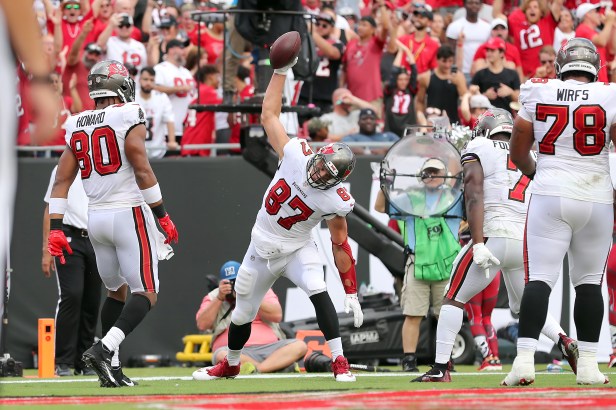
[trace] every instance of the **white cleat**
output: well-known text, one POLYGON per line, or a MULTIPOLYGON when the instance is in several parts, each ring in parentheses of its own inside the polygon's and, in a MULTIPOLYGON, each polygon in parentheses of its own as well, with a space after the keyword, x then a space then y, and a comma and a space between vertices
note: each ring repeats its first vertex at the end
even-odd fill
POLYGON ((331 366, 334 374, 335 380, 338 382, 355 382, 356 380, 355 376, 350 371, 350 367, 348 363, 347 359, 342 356, 338 356, 335 361, 333 361, 331 366))
POLYGON ((581 385, 604 384, 609 384, 609 378, 600 372, 596 359, 589 357, 580 357, 578 360, 578 370, 576 379, 577 383, 581 385))
POLYGON ((515 358, 512 369, 501 383, 502 386, 517 386, 519 385, 524 386, 532 384, 535 378, 534 356, 518 356, 515 358))

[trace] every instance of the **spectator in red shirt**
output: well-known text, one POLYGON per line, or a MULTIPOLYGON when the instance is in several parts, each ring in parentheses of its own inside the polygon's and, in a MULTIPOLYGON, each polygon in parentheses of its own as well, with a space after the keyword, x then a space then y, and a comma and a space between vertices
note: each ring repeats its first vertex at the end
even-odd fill
MULTIPOLYGON (((418 7, 413 11, 411 19, 412 24, 415 30, 414 33, 401 36, 399 40, 404 46, 410 50, 414 58, 418 74, 435 68, 437 64, 436 58, 436 54, 440 44, 428 34, 428 29, 434 17, 432 12, 425 7, 418 7)), ((407 58, 402 58, 402 67, 409 72, 410 69, 410 63, 407 58)))
POLYGON ((576 10, 576 15, 580 23, 576 29, 575 36, 591 40, 596 47, 600 57, 602 66, 599 71, 598 81, 604 82, 608 82, 607 67, 608 60, 607 55, 607 46, 616 47, 616 39, 612 32, 616 18, 616 13, 612 10, 607 11, 605 15, 605 22, 601 31, 598 31, 598 28, 601 24, 602 18, 597 9, 600 7, 600 4, 583 3, 576 10))
POLYGON ((510 14, 508 19, 509 25, 509 33, 521 54, 523 73, 526 78, 531 77, 540 64, 539 59, 539 51, 545 45, 552 45, 554 40, 554 33, 560 18, 563 0, 553 0, 549 9, 545 11, 541 9, 540 4, 538 0, 524 0, 520 9, 515 10, 510 14))
POLYGON ((554 79, 556 76, 554 63, 556 58, 556 53, 553 47, 548 45, 543 47, 540 52, 539 56, 541 65, 536 71, 533 77, 538 78, 554 79))
POLYGON ((86 38, 93 28, 92 20, 88 20, 84 25, 83 29, 74 43, 67 57, 67 64, 64 72, 62 78, 65 94, 67 96, 70 90, 69 84, 73 74, 76 74, 77 81, 76 88, 82 102, 83 110, 89 110, 94 109, 94 101, 89 97, 88 80, 89 70, 97 63, 102 60, 102 49, 95 43, 91 43, 86 46, 82 54, 81 51, 86 38))
MULTIPOLYGON (((491 38, 498 37, 505 41, 506 48, 505 51, 505 67, 517 71, 520 77, 520 81, 524 78, 521 63, 520 53, 516 46, 510 43, 507 43, 508 27, 507 21, 501 18, 495 18, 491 24, 491 38)), ((486 60, 486 46, 488 43, 489 41, 479 46, 474 56, 473 63, 471 69, 471 74, 473 75, 480 70, 487 67, 488 64, 486 60)))
MULTIPOLYGON (((347 87, 352 94, 378 107, 378 113, 382 116, 382 105, 383 89, 381 81, 380 64, 383 53, 383 47, 388 34, 393 32, 389 10, 383 5, 380 10, 381 14, 380 19, 382 25, 381 30, 378 34, 376 20, 370 16, 361 17, 358 27, 359 39, 354 39, 349 42, 343 58, 344 70, 347 87)), ((391 35, 388 47, 388 52, 393 42, 393 49, 397 48, 395 35, 391 35)))
MULTIPOLYGON (((85 20, 81 20, 82 15, 87 14, 90 9, 90 4, 88 0, 63 0, 60 6, 62 13, 61 27, 63 39, 63 44, 62 49, 70 50, 71 46, 75 41, 81 30, 85 20)), ((55 33, 55 25, 53 21, 50 17, 55 13, 55 9, 51 3, 51 0, 44 0, 48 18, 47 25, 48 33, 55 33)))
MULTIPOLYGON (((210 144, 215 142, 215 121, 214 112, 188 110, 183 136, 181 140, 182 147, 181 156, 210 156, 210 150, 188 150, 183 147, 188 144, 210 144)), ((220 73, 217 67, 213 65, 206 65, 197 72, 196 78, 201 84, 199 88, 199 97, 190 103, 193 104, 218 104, 222 103, 222 99, 218 96, 217 89, 220 83, 220 73)))

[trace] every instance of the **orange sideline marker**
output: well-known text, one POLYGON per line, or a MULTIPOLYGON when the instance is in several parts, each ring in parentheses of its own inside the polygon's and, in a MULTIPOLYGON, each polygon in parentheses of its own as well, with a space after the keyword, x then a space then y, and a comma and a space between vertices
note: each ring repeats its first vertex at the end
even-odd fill
POLYGON ((38 378, 53 378, 55 373, 55 323, 54 319, 45 318, 45 319, 38 319, 38 378))

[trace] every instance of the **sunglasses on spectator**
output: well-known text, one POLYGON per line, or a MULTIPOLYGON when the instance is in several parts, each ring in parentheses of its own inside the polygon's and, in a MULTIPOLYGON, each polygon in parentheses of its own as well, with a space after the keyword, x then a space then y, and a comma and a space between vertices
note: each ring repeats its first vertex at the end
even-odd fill
POLYGON ((132 25, 127 23, 122 23, 124 24, 121 24, 117 27, 122 28, 128 28, 132 27, 132 25))
POLYGON ((320 23, 318 24, 317 25, 317 26, 323 28, 328 28, 332 26, 328 23, 320 23))
POLYGON ((66 4, 68 5, 64 6, 64 9, 69 9, 67 10, 73 9, 78 10, 82 7, 78 4, 66 4))
POLYGON ((540 60, 540 62, 542 65, 546 64, 550 63, 548 64, 553 64, 555 60, 553 59, 549 60, 540 60))

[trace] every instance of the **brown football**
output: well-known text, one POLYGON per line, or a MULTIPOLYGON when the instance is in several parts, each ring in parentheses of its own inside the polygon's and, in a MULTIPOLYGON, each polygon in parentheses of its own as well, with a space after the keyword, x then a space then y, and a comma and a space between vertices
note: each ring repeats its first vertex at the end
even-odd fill
POLYGON ((270 49, 270 61, 272 68, 276 69, 284 67, 293 61, 299 54, 301 47, 301 35, 296 31, 291 31, 280 36, 272 45, 270 49))

